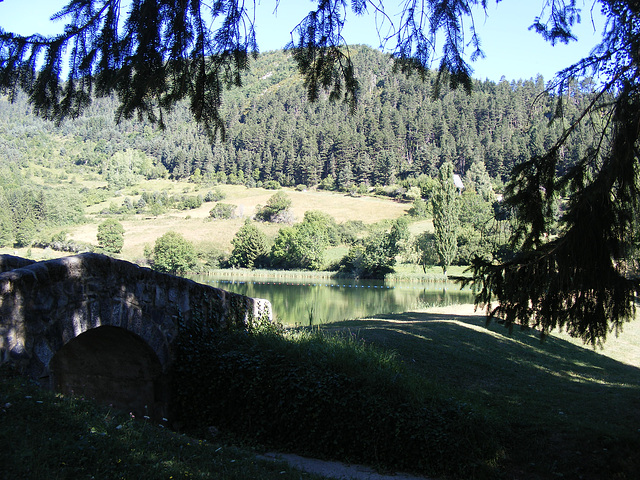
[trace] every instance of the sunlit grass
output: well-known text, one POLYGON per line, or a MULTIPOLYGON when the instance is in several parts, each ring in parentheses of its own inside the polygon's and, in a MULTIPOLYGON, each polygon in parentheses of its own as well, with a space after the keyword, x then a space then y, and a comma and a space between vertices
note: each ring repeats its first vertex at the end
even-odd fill
MULTIPOLYGON (((255 214, 257 207, 265 205, 275 191, 262 188, 249 188, 239 185, 221 185, 216 187, 162 179, 147 181, 138 185, 126 188, 101 203, 86 208, 88 223, 66 228, 73 240, 96 244, 97 225, 105 219, 99 213, 108 209, 112 203, 119 207, 126 196, 136 203, 143 191, 166 191, 171 195, 204 195, 215 187, 219 189, 227 196, 222 202, 237 205, 240 218, 214 221, 209 220, 209 212, 215 203, 208 202, 196 209, 184 211, 172 210, 156 217, 147 214, 129 215, 120 220, 125 229, 125 244, 120 257, 131 260, 142 258, 145 244, 151 244, 169 230, 175 231, 196 244, 210 245, 223 252, 230 252, 232 248, 231 241, 246 219, 255 214)), ((299 191, 292 189, 283 189, 292 201, 292 211, 296 222, 302 221, 305 211, 320 210, 330 215, 339 223, 351 220, 359 220, 367 224, 389 219, 395 219, 405 214, 410 205, 386 199, 365 196, 357 197, 326 191, 299 191)), ((272 242, 282 224, 259 223, 259 227, 272 242)))

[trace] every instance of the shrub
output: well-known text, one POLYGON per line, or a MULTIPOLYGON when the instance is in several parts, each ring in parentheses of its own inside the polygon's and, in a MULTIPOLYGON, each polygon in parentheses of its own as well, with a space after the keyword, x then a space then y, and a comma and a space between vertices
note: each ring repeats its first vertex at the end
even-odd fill
POLYGON ((211 218, 216 219, 228 219, 233 218, 236 209, 236 205, 223 203, 217 203, 209 212, 211 218))
POLYGON ((411 217, 420 218, 426 218, 429 213, 429 208, 427 203, 421 198, 419 198, 414 201, 412 206, 408 212, 411 217))
POLYGON ((289 223, 293 221, 290 209, 292 202, 288 195, 284 191, 279 191, 270 197, 267 202, 267 205, 258 208, 256 215, 256 219, 267 222, 282 223, 289 223))
POLYGON ((263 187, 266 189, 273 190, 277 190, 283 187, 281 185, 278 181, 273 180, 269 180, 263 184, 263 187))
POLYGON ((199 196, 183 196, 180 200, 178 206, 179 209, 182 210, 194 209, 198 208, 202 205, 203 201, 203 197, 199 196))
POLYGON ((226 196, 219 187, 217 187, 212 190, 207 192, 207 193, 204 198, 205 203, 206 202, 218 202, 221 200, 223 200, 226 196))

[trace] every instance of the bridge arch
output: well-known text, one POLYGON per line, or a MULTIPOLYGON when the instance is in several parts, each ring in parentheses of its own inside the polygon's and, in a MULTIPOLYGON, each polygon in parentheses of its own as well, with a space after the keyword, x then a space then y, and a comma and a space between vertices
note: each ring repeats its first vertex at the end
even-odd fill
POLYGON ((52 356, 49 366, 51 383, 55 391, 98 399, 103 403, 131 412, 139 417, 148 416, 157 420, 168 417, 169 413, 166 409, 169 402, 168 380, 158 357, 145 340, 130 331, 120 327, 101 326, 87 330, 68 342, 52 356))
MULTIPOLYGON (((23 372, 47 387, 71 390, 81 388, 82 384, 68 379, 84 376, 85 380, 100 377, 96 364, 86 375, 78 373, 82 364, 92 364, 91 355, 98 352, 110 360, 113 369, 119 369, 123 366, 112 358, 117 351, 132 361, 144 366, 144 381, 151 393, 145 405, 153 404, 154 417, 162 414, 166 418, 170 409, 169 379, 174 356, 174 342, 178 335, 180 322, 189 323, 196 315, 223 329, 233 326, 243 328, 255 318, 271 318, 271 306, 268 301, 235 294, 179 277, 159 273, 137 265, 102 255, 89 253, 42 262, 34 262, 16 257, 0 256, 0 289, 0 362, 12 362, 23 372)), ((130 378, 111 371, 107 382, 118 378, 125 385, 130 378)), ((100 389, 99 384, 84 389, 100 389)), ((140 406, 131 404, 130 408, 139 410, 140 406)))

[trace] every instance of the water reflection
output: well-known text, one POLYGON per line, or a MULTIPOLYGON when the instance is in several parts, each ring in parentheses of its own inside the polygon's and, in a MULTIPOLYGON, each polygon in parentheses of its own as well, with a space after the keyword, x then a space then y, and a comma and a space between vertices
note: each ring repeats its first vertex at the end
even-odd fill
POLYGON ((247 277, 232 277, 192 276, 195 281, 247 296, 267 299, 271 302, 275 316, 282 323, 293 325, 313 325, 366 317, 378 314, 399 313, 429 306, 468 303, 474 302, 471 291, 467 289, 461 291, 457 284, 450 282, 432 282, 428 283, 408 282, 394 282, 386 284, 382 281, 315 279, 285 280, 274 277, 251 278, 247 277))

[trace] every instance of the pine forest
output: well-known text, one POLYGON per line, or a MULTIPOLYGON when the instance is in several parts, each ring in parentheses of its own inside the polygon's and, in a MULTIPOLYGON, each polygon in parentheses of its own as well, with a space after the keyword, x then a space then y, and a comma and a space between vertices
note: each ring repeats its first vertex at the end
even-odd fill
MULTIPOLYGON (((4 98, 0 102, 0 246, 29 246, 47 228, 82 223, 86 207, 104 200, 110 193, 145 180, 165 178, 211 185, 227 184, 272 188, 321 189, 355 195, 378 194, 402 201, 429 200, 441 166, 450 162, 468 192, 476 192, 491 204, 498 196, 514 165, 544 153, 590 100, 594 85, 587 82, 574 84, 561 112, 557 111, 558 100, 545 89, 544 78, 512 81, 475 81, 470 95, 462 89, 434 91, 433 78, 423 79, 394 72, 390 57, 368 47, 356 46, 350 48, 360 86, 357 109, 353 112, 345 105, 322 96, 318 102, 308 102, 303 81, 287 51, 264 52, 254 61, 242 87, 226 92, 223 108, 226 119, 225 139, 212 139, 194 122, 186 104, 175 109, 164 118, 165 130, 137 118, 115 120, 116 99, 97 98, 81 118, 58 125, 33 116, 25 95, 13 103, 4 98), (73 174, 81 173, 84 178, 105 181, 108 187, 92 188, 61 182, 73 174)), ((561 170, 570 167, 592 143, 590 124, 599 120, 593 117, 577 131, 563 148, 561 170)), ((147 196, 128 208, 139 209, 157 200, 147 196)), ((485 218, 468 218, 467 224, 478 226, 489 221, 485 218)), ((456 261, 467 263, 473 251, 456 261)), ((479 216, 466 210, 467 217, 479 216)))

